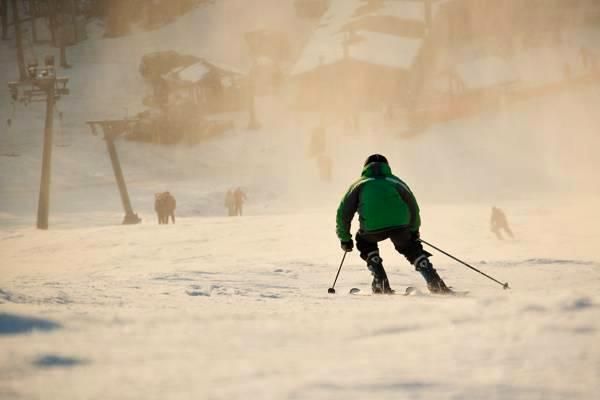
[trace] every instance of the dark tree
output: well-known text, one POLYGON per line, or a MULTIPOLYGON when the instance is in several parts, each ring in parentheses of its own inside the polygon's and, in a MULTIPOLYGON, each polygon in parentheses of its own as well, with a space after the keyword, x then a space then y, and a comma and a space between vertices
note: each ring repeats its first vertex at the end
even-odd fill
POLYGON ((0 14, 2 29, 2 40, 4 40, 8 39, 7 32, 8 34, 8 0, 0 0, 0 14))
POLYGON ((22 82, 27 79, 27 75, 25 65, 23 47, 22 35, 20 22, 19 11, 17 3, 17 0, 11 0, 11 6, 13 13, 13 20, 15 33, 17 53, 17 60, 19 71, 19 78, 22 82))

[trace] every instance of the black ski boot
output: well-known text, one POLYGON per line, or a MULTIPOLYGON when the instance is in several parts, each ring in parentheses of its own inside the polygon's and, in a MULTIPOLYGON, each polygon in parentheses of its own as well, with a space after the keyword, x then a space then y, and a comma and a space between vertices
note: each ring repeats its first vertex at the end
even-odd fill
POLYGON ((372 290, 373 294, 394 294, 395 292, 390 286, 388 278, 383 266, 382 261, 378 253, 374 252, 368 256, 367 261, 367 267, 371 272, 373 276, 372 286, 372 290))
POLYGON ((374 278, 372 284, 372 292, 375 294, 394 294, 395 292, 390 286, 387 277, 382 279, 375 277, 374 278))
POLYGON ((417 271, 421 273, 425 280, 426 280, 427 286, 430 292, 436 294, 451 294, 454 292, 449 288, 448 288, 437 272, 429 261, 426 255, 422 255, 416 260, 414 264, 417 271))

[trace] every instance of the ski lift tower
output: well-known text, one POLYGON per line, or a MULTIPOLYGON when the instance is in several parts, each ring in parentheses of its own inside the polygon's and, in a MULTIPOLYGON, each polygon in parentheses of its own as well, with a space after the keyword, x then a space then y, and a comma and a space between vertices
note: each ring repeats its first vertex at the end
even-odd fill
POLYGON ((27 68, 27 80, 16 82, 9 82, 8 85, 13 101, 22 101, 25 103, 42 101, 46 101, 46 109, 44 135, 41 177, 37 217, 37 229, 48 230, 48 225, 52 148, 54 107, 56 102, 61 96, 70 94, 66 86, 69 78, 60 77, 56 77, 53 55, 45 57, 45 66, 40 66, 36 63, 29 64, 27 68))
POLYGON ((96 136, 98 132, 97 128, 101 128, 103 133, 116 181, 119 191, 125 215, 122 224, 126 225, 137 224, 141 222, 141 218, 133 211, 128 193, 126 184, 118 156, 114 140, 119 136, 131 130, 138 121, 137 119, 126 119, 117 120, 95 120, 85 121, 90 128, 93 135, 96 136))

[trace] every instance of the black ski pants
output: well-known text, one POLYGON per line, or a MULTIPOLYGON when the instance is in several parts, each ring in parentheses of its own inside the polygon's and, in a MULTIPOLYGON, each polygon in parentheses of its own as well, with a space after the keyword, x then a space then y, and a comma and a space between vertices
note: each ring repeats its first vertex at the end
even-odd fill
POLYGON ((369 255, 379 251, 378 242, 388 239, 392 241, 396 250, 401 254, 412 264, 422 255, 431 255, 425 252, 420 241, 418 241, 418 235, 405 228, 395 228, 389 230, 377 232, 366 232, 359 230, 355 236, 356 246, 360 253, 360 257, 366 261, 369 255))

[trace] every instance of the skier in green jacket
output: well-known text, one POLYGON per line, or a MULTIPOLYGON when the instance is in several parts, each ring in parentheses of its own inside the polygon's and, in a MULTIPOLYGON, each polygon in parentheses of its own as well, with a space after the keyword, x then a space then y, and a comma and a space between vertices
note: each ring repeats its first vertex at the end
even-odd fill
POLYGON ((378 294, 393 294, 378 249, 378 242, 391 239, 397 251, 405 256, 426 281, 429 290, 433 293, 452 293, 440 277, 429 260, 430 254, 424 250, 419 239, 420 218, 418 205, 412 192, 404 182, 392 174, 388 161, 383 155, 373 154, 367 158, 360 178, 349 188, 337 209, 336 232, 344 251, 351 252, 354 246, 350 229, 354 214, 358 211, 360 226, 355 238, 360 257, 365 260, 373 276, 372 291, 378 294))

